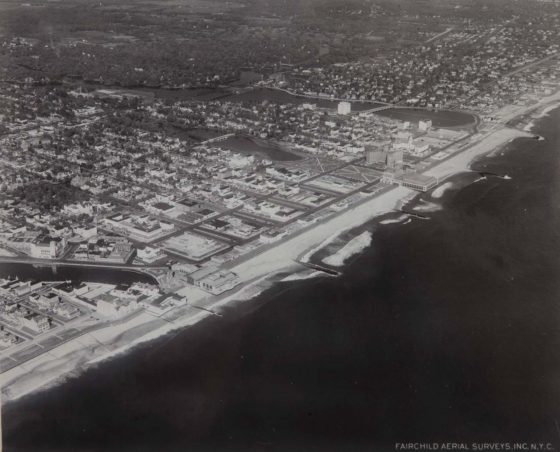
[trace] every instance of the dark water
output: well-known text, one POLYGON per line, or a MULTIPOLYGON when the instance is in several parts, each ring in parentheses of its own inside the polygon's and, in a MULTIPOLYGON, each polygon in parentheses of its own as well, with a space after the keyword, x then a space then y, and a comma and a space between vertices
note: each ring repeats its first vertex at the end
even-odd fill
POLYGON ((245 136, 233 136, 221 142, 216 143, 216 145, 226 149, 248 155, 258 156, 275 161, 293 161, 300 160, 303 158, 296 154, 290 152, 282 148, 277 144, 268 141, 245 136))
MULTIPOLYGON (((193 328, 136 349, 128 355, 100 365, 58 387, 8 405, 2 414, 6 451, 394 451, 394 442, 544 442, 560 449, 560 215, 560 129, 560 110, 543 120, 537 132, 547 137, 547 141, 517 140, 507 154, 478 162, 475 168, 513 177, 509 180, 492 177, 450 192, 443 199, 444 209, 430 214, 431 221, 415 220, 405 225, 382 225, 376 228, 372 247, 348 266, 344 276, 276 286, 254 301, 227 310, 223 318, 212 319, 193 328)), ((461 186, 476 179, 476 173, 455 178, 461 186)))
MULTIPOLYGON (((292 104, 296 105, 309 104, 314 104, 321 108, 337 109, 339 101, 333 100, 326 98, 310 98, 291 94, 287 92, 268 88, 258 88, 225 98, 224 100, 231 102, 248 102, 261 103, 265 101, 281 104, 292 104)), ((352 101, 352 111, 361 111, 368 110, 384 105, 373 102, 368 102, 352 101)))
POLYGON ((203 87, 197 88, 180 88, 176 89, 168 88, 162 88, 138 86, 134 87, 123 87, 116 85, 109 85, 98 83, 75 80, 69 82, 74 85, 83 87, 92 90, 114 90, 126 95, 142 97, 148 99, 156 98, 161 99, 168 99, 176 101, 181 100, 186 100, 211 101, 229 95, 228 91, 220 88, 207 88, 203 87))
MULTIPOLYGON (((198 101, 202 102, 215 101, 254 103, 270 102, 280 104, 291 104, 295 105, 314 104, 321 108, 337 110, 339 101, 322 98, 309 98, 291 94, 287 92, 268 88, 258 88, 237 94, 232 94, 224 88, 195 88, 173 89, 145 87, 139 87, 129 88, 112 85, 107 86, 83 81, 78 82, 74 81, 77 85, 95 90, 100 89, 106 89, 118 91, 125 95, 137 96, 149 99, 155 98, 176 101, 198 101)), ((474 115, 458 111, 435 111, 423 109, 396 108, 379 111, 380 115, 403 121, 417 122, 421 120, 432 120, 434 127, 448 128, 473 126, 475 122, 474 115)), ((385 105, 374 102, 358 101, 352 101, 352 111, 364 111, 385 105)))
POLYGON ((26 264, 18 264, 12 263, 6 264, 0 263, 0 278, 12 277, 16 276, 23 280, 60 281, 64 281, 69 280, 75 282, 80 282, 84 281, 93 282, 102 282, 112 284, 140 282, 154 283, 155 279, 147 275, 128 271, 99 268, 74 267, 70 266, 37 266, 26 264))
POLYGON ((416 123, 419 121, 431 120, 434 127, 443 128, 461 128, 474 126, 476 121, 474 115, 459 111, 436 111, 421 109, 395 108, 381 111, 377 114, 401 121, 409 121, 412 123, 416 123))
MULTIPOLYGON (((420 120, 432 120, 434 127, 450 128, 459 127, 473 126, 475 122, 475 117, 471 114, 458 111, 435 111, 424 109, 396 108, 379 111, 380 115, 404 121, 418 122, 420 120)), ((336 109, 338 105, 339 101, 324 99, 307 98, 302 96, 296 96, 283 91, 266 88, 261 88, 224 98, 223 100, 231 102, 248 102, 261 103, 265 101, 281 104, 288 104, 300 105, 306 103, 315 104, 319 107, 324 108, 336 109)), ((372 109, 384 105, 373 102, 368 102, 352 101, 352 111, 363 111, 372 109)))
POLYGON ((197 128, 193 129, 188 129, 186 132, 187 136, 198 141, 203 141, 218 137, 226 134, 228 131, 210 129, 197 128))

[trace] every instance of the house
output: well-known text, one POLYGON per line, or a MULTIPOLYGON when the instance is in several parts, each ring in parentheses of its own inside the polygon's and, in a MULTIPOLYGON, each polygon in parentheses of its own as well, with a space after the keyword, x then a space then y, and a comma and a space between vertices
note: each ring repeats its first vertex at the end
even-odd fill
POLYGON ((97 312, 105 316, 113 318, 123 317, 124 316, 132 313, 138 309, 138 303, 133 300, 123 300, 112 295, 106 293, 99 295, 96 299, 97 312))
POLYGON ((48 331, 51 327, 50 323, 47 317, 41 315, 36 313, 27 314, 21 318, 21 322, 22 326, 27 328, 38 333, 48 331))
POLYGON ((69 303, 61 303, 55 308, 55 312, 59 315, 63 317, 68 320, 70 320, 80 316, 81 313, 79 309, 73 305, 69 303))
POLYGON ((60 301, 60 296, 53 292, 49 292, 45 294, 34 294, 29 297, 30 301, 37 305, 40 308, 44 310, 53 310, 60 301))
POLYGON ((286 235, 286 232, 281 230, 275 229, 271 229, 268 231, 266 231, 260 234, 260 238, 259 236, 261 242, 267 244, 275 242, 279 240, 286 235))
POLYGON ((183 296, 176 294, 172 294, 168 296, 163 296, 151 302, 141 302, 142 307, 147 311, 155 315, 159 316, 177 307, 184 306, 187 304, 187 298, 183 296))

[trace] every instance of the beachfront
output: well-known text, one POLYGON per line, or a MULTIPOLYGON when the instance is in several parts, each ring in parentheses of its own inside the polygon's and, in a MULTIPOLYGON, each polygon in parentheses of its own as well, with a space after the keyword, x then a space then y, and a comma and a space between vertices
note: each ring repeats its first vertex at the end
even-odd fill
MULTIPOLYGON (((283 240, 264 252, 232 268, 243 284, 240 290, 217 297, 211 296, 199 289, 189 286, 178 290, 178 294, 187 296, 190 306, 179 308, 160 319, 143 312, 121 322, 107 326, 86 334, 6 372, 1 375, 2 393, 5 401, 14 400, 36 390, 45 388, 91 365, 125 352, 136 345, 159 337, 177 329, 192 325, 211 315, 222 306, 235 301, 253 298, 271 284, 270 276, 281 271, 297 271, 300 267, 296 261, 311 250, 316 251, 328 243, 343 231, 356 227, 393 210, 401 200, 410 198, 415 192, 405 187, 394 187, 379 195, 368 195, 359 204, 337 213, 301 233, 283 240)), ((429 169, 426 174, 442 179, 466 170, 472 160, 500 148, 515 138, 531 136, 526 132, 508 128, 501 128, 474 137, 470 146, 429 169)), ((537 107, 526 108, 522 114, 549 104, 541 101, 537 107)), ((549 98, 553 101, 560 99, 560 94, 549 98)))

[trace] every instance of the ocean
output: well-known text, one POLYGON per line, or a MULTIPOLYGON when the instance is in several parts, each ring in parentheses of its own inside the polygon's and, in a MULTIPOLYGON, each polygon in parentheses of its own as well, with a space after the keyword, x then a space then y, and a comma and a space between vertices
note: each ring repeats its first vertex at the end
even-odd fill
POLYGON ((471 450, 481 450, 485 443, 501 443, 502 450, 537 443, 560 449, 560 110, 556 110, 539 121, 534 131, 547 140, 519 139, 508 146, 507 152, 476 161, 471 172, 452 177, 453 187, 437 200, 421 195, 440 209, 422 213, 430 219, 390 224, 374 222, 363 227, 373 231, 372 245, 346 265, 343 276, 277 284, 254 300, 226 308, 222 318, 212 317, 195 326, 140 346, 124 356, 108 360, 55 387, 6 405, 2 414, 5 451, 365 451, 395 450, 395 443, 420 443, 441 449, 445 443, 460 443, 471 450), (477 171, 508 175, 510 179, 489 176, 481 179, 477 171))

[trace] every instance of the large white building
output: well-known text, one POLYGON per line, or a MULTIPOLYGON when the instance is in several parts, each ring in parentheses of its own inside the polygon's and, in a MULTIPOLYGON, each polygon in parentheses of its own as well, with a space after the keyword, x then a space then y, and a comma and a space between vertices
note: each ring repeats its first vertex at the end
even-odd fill
POLYGON ((106 228, 117 233, 121 234, 136 240, 148 242, 160 237, 166 233, 171 231, 175 228, 172 223, 160 221, 147 215, 141 216, 134 216, 126 214, 117 213, 106 217, 103 222, 106 228))
POLYGON ((145 262, 150 263, 154 262, 166 256, 162 249, 156 247, 152 247, 146 246, 137 250, 137 257, 145 262))
POLYGON ((49 237, 36 243, 32 243, 30 249, 30 253, 31 257, 39 258, 44 259, 55 259, 59 257, 62 253, 65 244, 65 240, 49 240, 49 237))
POLYGON ((383 165, 388 168, 395 168, 403 164, 403 150, 396 148, 390 148, 387 146, 381 148, 373 146, 366 146, 365 155, 367 164, 379 164, 383 165))
POLYGON ((396 135, 393 140, 393 147, 400 150, 407 151, 412 151, 414 148, 413 138, 411 133, 403 131, 399 131, 396 135))
POLYGON ((31 257, 41 259, 55 259, 61 257, 66 246, 66 240, 45 235, 36 231, 27 231, 27 232, 14 235, 4 241, 11 248, 28 255, 31 257))
POLYGON ((134 300, 125 300, 121 298, 118 298, 108 294, 104 294, 96 298, 96 304, 97 312, 105 316, 113 318, 121 317, 132 313, 138 309, 139 307, 138 303, 134 300))
POLYGON ((402 186, 418 191, 425 192, 436 186, 439 182, 437 178, 416 173, 409 173, 397 175, 392 173, 384 173, 382 180, 386 183, 396 184, 402 186))
POLYGON ((187 276, 187 281, 192 284, 202 289, 215 295, 218 295, 235 287, 240 284, 239 278, 235 273, 231 272, 218 270, 213 267, 205 267, 187 276))
POLYGON ((50 329, 50 323, 46 317, 36 313, 32 313, 26 315, 21 318, 21 322, 22 326, 27 328, 37 333, 45 332, 50 329))

